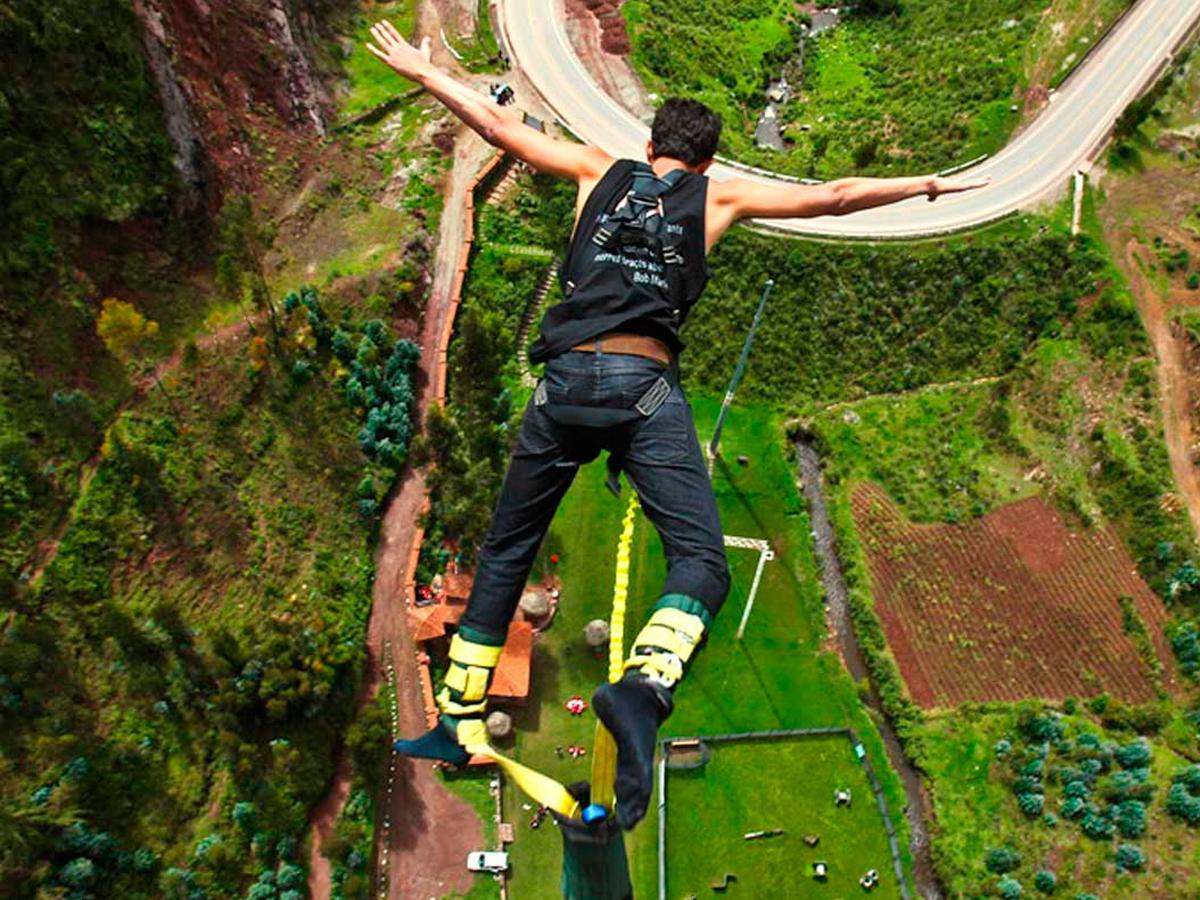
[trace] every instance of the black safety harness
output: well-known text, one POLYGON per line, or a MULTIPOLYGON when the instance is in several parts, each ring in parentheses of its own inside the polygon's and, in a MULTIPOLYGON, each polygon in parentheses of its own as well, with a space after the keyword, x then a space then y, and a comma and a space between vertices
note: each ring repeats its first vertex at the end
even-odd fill
MULTIPOLYGON (((637 163, 631 188, 614 208, 601 216, 590 239, 582 244, 569 261, 570 276, 563 281, 567 298, 583 274, 597 264, 597 257, 602 251, 653 256, 663 267, 681 265, 684 259, 677 245, 667 242, 661 197, 679 183, 685 170, 675 169, 659 177, 647 163, 637 163)), ((678 381, 677 361, 673 359, 667 371, 630 407, 588 406, 549 402, 544 379, 539 381, 534 394, 534 403, 560 424, 594 428, 611 427, 652 416, 668 398, 678 381)), ((619 476, 623 459, 619 454, 609 453, 607 487, 619 495, 619 476)))

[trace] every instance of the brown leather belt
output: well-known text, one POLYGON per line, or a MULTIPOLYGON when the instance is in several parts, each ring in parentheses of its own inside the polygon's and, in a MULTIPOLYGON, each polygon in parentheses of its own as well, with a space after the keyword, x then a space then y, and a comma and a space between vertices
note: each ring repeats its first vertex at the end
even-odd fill
POLYGON ((643 335, 612 332, 598 337, 572 347, 573 351, 614 353, 634 355, 651 359, 670 366, 673 356, 666 344, 655 338, 643 335))

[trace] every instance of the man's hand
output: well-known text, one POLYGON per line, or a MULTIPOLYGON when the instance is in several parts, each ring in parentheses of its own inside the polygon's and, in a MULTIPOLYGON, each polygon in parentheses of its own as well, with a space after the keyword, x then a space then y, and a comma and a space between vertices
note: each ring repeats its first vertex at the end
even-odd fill
POLYGON ((419 46, 415 47, 402 37, 394 26, 388 20, 382 20, 371 28, 371 33, 376 43, 367 43, 367 49, 403 77, 416 81, 420 75, 431 67, 431 39, 427 36, 422 39, 419 46))
POLYGON ((927 195, 929 201, 935 201, 940 194, 954 193, 974 190, 988 186, 992 180, 989 175, 969 181, 954 181, 938 176, 933 176, 930 181, 930 185, 927 195))
POLYGON ((526 162, 540 171, 574 180, 581 188, 581 196, 585 197, 613 161, 598 148, 555 139, 525 124, 524 115, 514 110, 501 108, 470 86, 441 71, 431 62, 430 39, 426 36, 417 47, 405 40, 390 22, 382 20, 370 29, 375 42, 366 44, 370 52, 400 75, 418 84, 444 104, 450 111, 487 141, 526 162))

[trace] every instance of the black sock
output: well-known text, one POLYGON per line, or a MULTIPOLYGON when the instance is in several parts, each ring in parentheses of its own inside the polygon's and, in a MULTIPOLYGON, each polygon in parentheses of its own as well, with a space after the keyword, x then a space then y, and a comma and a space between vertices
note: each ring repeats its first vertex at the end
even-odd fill
POLYGON ((602 685, 593 696, 593 708, 616 741, 618 753, 617 772, 615 786, 617 819, 622 828, 630 830, 645 816, 653 786, 653 766, 658 728, 673 709, 673 699, 667 689, 653 683, 639 673, 631 673, 618 683, 602 685))
POLYGON ((410 740, 401 739, 394 742, 393 746, 397 753, 412 757, 441 760, 457 766, 464 766, 471 757, 456 739, 453 732, 444 720, 440 719, 435 727, 418 738, 410 740))

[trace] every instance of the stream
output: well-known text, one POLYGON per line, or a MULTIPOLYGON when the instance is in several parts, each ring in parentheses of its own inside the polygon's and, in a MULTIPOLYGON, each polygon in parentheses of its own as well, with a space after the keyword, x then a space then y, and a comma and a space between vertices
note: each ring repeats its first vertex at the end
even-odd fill
MULTIPOLYGON (((810 440, 800 435, 794 441, 804 493, 808 506, 827 610, 827 619, 845 666, 856 683, 868 678, 869 674, 853 630, 848 600, 848 593, 837 551, 835 535, 828 514, 823 490, 821 460, 810 440)), ((891 766, 900 776, 906 796, 905 815, 910 827, 910 849, 913 856, 913 876, 918 894, 927 900, 941 900, 943 894, 934 872, 927 824, 931 816, 930 802, 919 773, 907 756, 890 721, 883 711, 873 684, 870 689, 869 707, 876 713, 872 717, 882 736, 891 766)))

